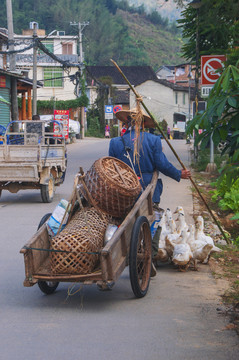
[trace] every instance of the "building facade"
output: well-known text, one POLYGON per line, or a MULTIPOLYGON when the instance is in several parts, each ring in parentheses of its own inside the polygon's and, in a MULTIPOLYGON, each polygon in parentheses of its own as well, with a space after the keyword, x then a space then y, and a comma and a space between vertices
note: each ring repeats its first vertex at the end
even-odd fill
MULTIPOLYGON (((170 128, 170 129, 177 128, 181 131, 185 131, 185 125, 189 118, 189 108, 192 112, 192 103, 189 97, 189 92, 188 88, 176 85, 172 83, 165 80, 161 80, 157 79, 156 81, 146 81, 141 84, 136 86, 136 91, 143 97, 143 101, 156 120, 156 121, 160 122, 165 120, 170 128)), ((130 107, 134 108, 136 104, 135 101, 135 96, 131 90, 130 95, 130 107)))
MULTIPOLYGON (((77 37, 65 35, 65 32, 61 31, 54 31, 47 35, 45 34, 45 30, 37 29, 37 37, 49 52, 49 55, 39 48, 37 50, 37 80, 42 83, 42 87, 37 90, 37 100, 71 100, 76 98, 77 94, 74 93, 75 89, 72 78, 78 70, 77 37), (50 54, 57 56, 53 59, 50 54), (59 58, 64 64, 57 61, 59 58)), ((33 48, 24 50, 24 52, 19 52, 16 56, 16 67, 21 71, 29 78, 33 78, 33 48)), ((20 45, 16 45, 15 49, 20 51, 33 43, 33 29, 23 30, 22 35, 15 35, 14 40, 20 45)))

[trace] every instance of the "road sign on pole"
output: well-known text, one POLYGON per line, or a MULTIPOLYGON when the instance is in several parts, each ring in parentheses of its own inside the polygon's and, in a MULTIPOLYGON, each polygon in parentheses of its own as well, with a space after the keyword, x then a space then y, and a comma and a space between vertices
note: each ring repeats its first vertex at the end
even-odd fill
POLYGON ((113 113, 113 105, 105 105, 105 113, 113 113))
POLYGON ((105 119, 113 119, 113 105, 105 105, 105 119))
POLYGON ((215 71, 224 66, 223 64, 226 60, 226 56, 224 55, 210 55, 206 56, 201 56, 201 85, 214 85, 220 76, 220 73, 215 71))
POLYGON ((114 114, 117 113, 117 112, 122 110, 122 106, 120 105, 115 105, 113 109, 113 112, 114 114))
POLYGON ((201 86, 201 97, 202 97, 204 98, 209 96, 210 92, 213 87, 212 85, 210 86, 201 86))

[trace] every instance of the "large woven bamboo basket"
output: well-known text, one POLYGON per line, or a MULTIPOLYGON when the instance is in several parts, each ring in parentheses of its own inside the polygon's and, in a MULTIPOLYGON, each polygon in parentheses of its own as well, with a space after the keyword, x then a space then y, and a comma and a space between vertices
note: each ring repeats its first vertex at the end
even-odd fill
POLYGON ((103 246, 105 232, 108 222, 107 216, 104 214, 100 214, 95 208, 84 208, 75 214, 62 232, 51 239, 51 246, 52 252, 50 252, 51 266, 52 273, 57 274, 85 274, 90 273, 94 270, 99 258, 99 252, 103 246))
MULTIPOLYGON (((120 160, 113 157, 104 157, 94 162, 94 163, 88 172, 86 173, 85 180, 86 185, 95 203, 101 210, 114 217, 118 217, 120 218, 125 216, 133 206, 141 191, 141 186, 137 176, 129 166, 120 160)), ((80 190, 84 196, 88 197, 83 187, 81 186, 80 190)))

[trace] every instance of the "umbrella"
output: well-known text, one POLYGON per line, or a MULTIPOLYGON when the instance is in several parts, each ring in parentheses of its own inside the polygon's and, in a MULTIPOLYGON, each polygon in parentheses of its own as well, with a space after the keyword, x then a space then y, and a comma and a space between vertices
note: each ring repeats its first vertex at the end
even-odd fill
POLYGON ((11 105, 9 104, 11 103, 6 100, 1 96, 0 97, 0 103, 5 103, 3 104, 11 105))

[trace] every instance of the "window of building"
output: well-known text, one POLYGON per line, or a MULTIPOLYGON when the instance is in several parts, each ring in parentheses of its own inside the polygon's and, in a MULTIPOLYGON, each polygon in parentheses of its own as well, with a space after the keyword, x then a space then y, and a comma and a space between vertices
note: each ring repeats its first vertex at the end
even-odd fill
POLYGON ((44 87, 63 87, 63 72, 62 68, 58 67, 47 67, 43 69, 44 73, 43 75, 44 81, 44 87))
MULTIPOLYGON (((51 52, 54 53, 54 44, 53 40, 44 40, 42 41, 41 41, 44 46, 51 52)), ((38 49, 38 54, 44 54, 44 52, 42 50, 38 49)))
POLYGON ((178 104, 178 93, 176 91, 175 96, 175 104, 178 104))
POLYGON ((62 54, 65 55, 72 55, 73 53, 73 44, 71 43, 62 43, 62 54))

